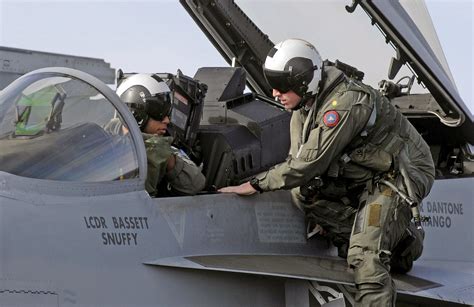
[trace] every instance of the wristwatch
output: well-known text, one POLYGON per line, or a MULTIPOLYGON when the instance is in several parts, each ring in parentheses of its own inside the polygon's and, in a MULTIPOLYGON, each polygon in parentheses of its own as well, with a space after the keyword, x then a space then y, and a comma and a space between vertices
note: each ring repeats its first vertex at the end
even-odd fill
POLYGON ((259 179, 258 179, 255 177, 253 177, 249 182, 252 187, 260 193, 263 193, 264 191, 262 189, 259 185, 259 179))

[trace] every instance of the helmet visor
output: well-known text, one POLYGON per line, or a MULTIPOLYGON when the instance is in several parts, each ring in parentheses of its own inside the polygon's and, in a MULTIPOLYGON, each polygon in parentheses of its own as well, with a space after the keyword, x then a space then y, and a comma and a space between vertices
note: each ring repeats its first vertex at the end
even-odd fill
POLYGON ((268 84, 274 89, 275 89, 282 93, 286 93, 292 89, 294 85, 290 82, 291 78, 290 77, 291 72, 287 71, 272 70, 264 68, 263 71, 264 71, 264 75, 268 84))
POLYGON ((145 97, 146 105, 146 113, 153 119, 158 121, 162 121, 165 117, 170 116, 172 107, 171 101, 171 97, 169 92, 165 92, 163 93, 159 93, 151 97, 145 97))

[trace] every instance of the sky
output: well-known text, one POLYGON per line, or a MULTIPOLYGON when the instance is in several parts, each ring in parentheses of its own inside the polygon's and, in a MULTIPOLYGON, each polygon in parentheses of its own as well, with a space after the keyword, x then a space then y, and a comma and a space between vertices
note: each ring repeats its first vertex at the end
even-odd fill
MULTIPOLYGON (((202 33, 177 0, 101 0, 97 1, 73 0, 0 0, 0 46, 12 47, 90 57, 102 58, 114 68, 121 68, 126 72, 175 72, 179 68, 186 74, 192 76, 200 66, 227 66, 227 64, 202 33)), ((474 114, 474 95, 473 78, 474 72, 473 51, 474 27, 473 23, 474 11, 474 0, 425 0, 427 6, 461 97, 474 114)), ((236 2, 244 7, 254 3, 255 7, 270 8, 285 4, 289 7, 306 4, 309 0, 242 0, 236 2)), ((285 22, 280 22, 291 14, 287 12, 277 15, 270 15, 269 20, 274 20, 277 26, 281 24, 283 34, 285 22)), ((323 51, 326 42, 321 42, 323 51)), ((252 10, 251 14, 260 14, 252 10)), ((330 0, 318 0, 322 2, 330 0)))

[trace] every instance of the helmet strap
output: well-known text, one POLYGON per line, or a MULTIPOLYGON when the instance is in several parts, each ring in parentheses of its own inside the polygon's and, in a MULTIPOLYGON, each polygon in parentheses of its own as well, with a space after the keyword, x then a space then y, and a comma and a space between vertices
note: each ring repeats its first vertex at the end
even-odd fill
POLYGON ((319 84, 318 87, 318 92, 317 90, 316 94, 311 94, 307 92, 308 87, 306 86, 308 85, 303 85, 298 89, 293 91, 301 97, 302 97, 300 101, 296 107, 291 110, 295 111, 298 110, 303 107, 312 99, 314 99, 316 102, 316 97, 319 91, 319 84))
POLYGON ((299 103, 296 107, 291 110, 295 111, 298 110, 305 106, 308 102, 309 101, 313 98, 315 98, 315 96, 314 95, 310 95, 304 94, 299 103))
POLYGON ((136 119, 139 126, 141 132, 144 132, 146 126, 149 120, 149 116, 147 114, 145 117, 141 119, 136 117, 135 119, 136 119))

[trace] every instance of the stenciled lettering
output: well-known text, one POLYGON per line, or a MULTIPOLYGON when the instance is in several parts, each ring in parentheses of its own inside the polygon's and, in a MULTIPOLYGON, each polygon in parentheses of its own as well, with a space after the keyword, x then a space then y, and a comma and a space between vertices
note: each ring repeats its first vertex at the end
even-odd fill
POLYGON ((423 222, 423 226, 428 227, 446 228, 450 228, 452 224, 452 220, 451 219, 449 216, 430 216, 429 219, 423 222))
POLYGON ((456 220, 456 216, 460 216, 464 215, 463 207, 463 203, 459 203, 442 201, 424 201, 419 205, 420 213, 428 219, 423 222, 424 227, 443 228, 451 228, 456 220))
POLYGON ((134 246, 138 245, 138 232, 128 232, 125 230, 136 230, 149 229, 148 217, 129 216, 124 217, 114 216, 109 217, 97 216, 84 216, 83 220, 86 228, 92 230, 96 229, 109 230, 101 232, 102 244, 106 246, 134 246), (108 226, 107 223, 113 226, 112 229, 121 230, 123 231, 110 231, 108 226))
MULTIPOLYGON (((440 202, 435 202, 427 201, 426 204, 426 211, 429 213, 450 214, 451 215, 463 215, 463 205, 462 203, 440 202)), ((420 211, 424 211, 425 207, 421 204, 420 211)))
POLYGON ((104 245, 125 246, 136 245, 138 244, 137 239, 138 236, 137 233, 122 232, 118 233, 114 232, 103 232, 102 235, 102 242, 104 245))
POLYGON ((112 217, 112 221, 115 229, 149 229, 148 221, 148 217, 112 217))
POLYGON ((106 224, 106 221, 104 217, 90 216, 89 217, 83 216, 84 220, 86 227, 86 228, 93 229, 102 229, 100 228, 106 229, 108 228, 106 224))

